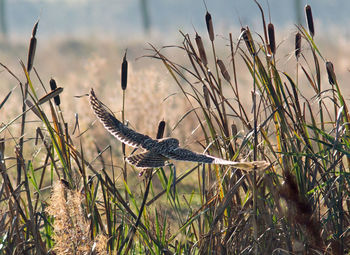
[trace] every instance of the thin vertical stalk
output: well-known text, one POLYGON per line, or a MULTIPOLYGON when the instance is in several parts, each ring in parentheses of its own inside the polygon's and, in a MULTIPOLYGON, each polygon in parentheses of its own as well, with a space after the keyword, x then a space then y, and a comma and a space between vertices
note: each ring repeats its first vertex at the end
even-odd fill
MULTIPOLYGON (((253 101, 253 109, 254 121, 253 125, 254 131, 254 140, 253 157, 253 161, 257 160, 257 147, 258 143, 257 124, 257 114, 256 93, 256 86, 255 77, 256 73, 255 60, 255 53, 253 56, 253 93, 252 97, 253 101)), ((258 232, 257 205, 257 201, 258 197, 257 190, 256 176, 256 172, 254 169, 253 174, 253 227, 254 241, 255 239, 254 246, 254 254, 258 255, 258 232)))
MULTIPOLYGON (((28 94, 28 82, 26 82, 24 87, 24 91, 23 92, 23 87, 21 85, 22 97, 22 112, 21 125, 20 138, 18 146, 19 146, 19 151, 20 155, 23 155, 24 137, 26 118, 26 104, 25 102, 27 98, 28 94)), ((39 21, 37 21, 34 26, 32 31, 32 35, 30 41, 28 53, 27 63, 27 67, 28 75, 33 67, 33 63, 36 49, 37 42, 36 35, 38 24, 39 21)), ((21 161, 17 159, 17 184, 18 186, 21 182, 21 174, 23 167, 21 164, 22 163, 21 161)))
MULTIPOLYGON (((125 124, 125 103, 127 84, 128 64, 126 57, 127 53, 127 50, 126 50, 124 55, 122 64, 121 69, 121 86, 123 95, 122 104, 122 123, 125 124)), ((127 166, 126 162, 124 159, 123 172, 123 178, 125 182, 126 184, 127 182, 127 166)), ((124 143, 122 143, 122 148, 123 158, 125 159, 126 155, 126 147, 124 143)), ((128 203, 128 193, 126 189, 125 192, 125 199, 128 203)))

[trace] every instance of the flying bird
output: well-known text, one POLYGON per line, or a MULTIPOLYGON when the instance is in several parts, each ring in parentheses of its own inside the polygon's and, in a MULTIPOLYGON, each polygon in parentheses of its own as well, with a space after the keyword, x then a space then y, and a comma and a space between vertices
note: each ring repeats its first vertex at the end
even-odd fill
POLYGON ((142 148, 144 151, 138 154, 126 157, 126 161, 130 164, 138 168, 156 168, 165 166, 166 161, 171 160, 189 161, 192 162, 212 164, 229 165, 244 170, 264 169, 270 164, 265 161, 241 162, 236 162, 214 157, 209 155, 201 154, 179 147, 179 141, 175 138, 171 138, 153 139, 146 135, 137 132, 129 128, 113 116, 96 96, 93 89, 90 90, 90 104, 95 114, 104 126, 112 135, 125 144, 135 148, 142 148))

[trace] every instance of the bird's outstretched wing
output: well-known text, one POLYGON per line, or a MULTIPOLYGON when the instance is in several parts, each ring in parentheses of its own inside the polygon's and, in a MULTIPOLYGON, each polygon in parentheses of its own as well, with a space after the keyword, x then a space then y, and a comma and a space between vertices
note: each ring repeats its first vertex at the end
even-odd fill
POLYGON ((189 150, 181 148, 178 148, 174 150, 163 156, 169 157, 171 159, 178 160, 195 162, 202 163, 215 164, 226 165, 230 165, 236 168, 237 168, 248 171, 256 169, 257 170, 261 170, 267 168, 269 165, 269 163, 265 161, 242 162, 238 162, 226 160, 208 155, 201 154, 193 152, 189 150))
POLYGON ((162 155, 158 154, 148 151, 145 152, 127 157, 126 160, 129 164, 136 166, 134 167, 143 168, 152 168, 163 167, 167 158, 163 157, 162 155))
POLYGON ((183 161, 187 161, 203 163, 208 163, 210 164, 214 162, 215 158, 213 157, 202 154, 196 153, 189 150, 178 147, 178 148, 175 149, 171 151, 166 154, 162 154, 165 156, 169 158, 170 159, 183 161))
POLYGON ((141 147, 148 150, 150 149, 145 141, 154 141, 153 139, 146 135, 141 134, 130 129, 118 120, 111 114, 107 110, 103 104, 98 100, 92 88, 90 94, 90 103, 94 112, 98 118, 103 124, 106 129, 114 136, 122 142, 130 146, 135 147, 141 147))

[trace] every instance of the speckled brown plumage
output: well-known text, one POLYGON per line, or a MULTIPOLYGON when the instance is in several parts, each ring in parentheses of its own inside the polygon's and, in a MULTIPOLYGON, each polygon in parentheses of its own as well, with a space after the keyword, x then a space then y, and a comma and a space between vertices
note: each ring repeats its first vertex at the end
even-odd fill
POLYGON ((130 164, 140 168, 155 168, 164 166, 166 161, 170 159, 176 160, 187 161, 202 163, 228 165, 245 170, 262 169, 266 168, 269 164, 265 161, 243 162, 237 162, 226 160, 208 155, 196 153, 179 147, 179 141, 174 138, 152 139, 151 137, 139 133, 129 128, 115 118, 97 98, 92 88, 90 94, 90 103, 95 114, 107 130, 120 141, 132 147, 145 149, 145 151, 139 154, 129 156, 125 159, 130 164))

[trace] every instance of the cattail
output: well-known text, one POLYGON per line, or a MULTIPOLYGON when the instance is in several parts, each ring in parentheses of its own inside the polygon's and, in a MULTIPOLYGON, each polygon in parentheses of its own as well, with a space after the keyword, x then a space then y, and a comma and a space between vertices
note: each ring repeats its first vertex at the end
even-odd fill
POLYGON ((313 37, 315 32, 314 29, 314 25, 312 13, 311 7, 310 5, 306 5, 305 7, 305 11, 306 17, 307 22, 310 35, 313 37))
POLYGON ((209 109, 211 105, 210 104, 210 100, 209 93, 208 89, 206 85, 203 85, 203 93, 206 105, 208 109, 209 109))
POLYGON ((274 25, 271 23, 269 23, 268 26, 268 31, 269 43, 270 49, 272 54, 275 54, 276 49, 275 38, 275 34, 274 25))
POLYGON ((295 37, 295 54, 297 61, 300 55, 301 49, 301 36, 300 32, 297 32, 296 36, 295 37))
POLYGON ((230 81, 231 79, 229 74, 222 60, 218 59, 217 58, 217 63, 225 80, 230 83, 230 81))
POLYGON ((336 75, 335 75, 333 63, 329 61, 327 61, 326 64, 326 68, 328 76, 329 82, 332 86, 333 85, 336 83, 336 75))
MULTIPOLYGON (((52 92, 56 90, 57 88, 56 81, 52 78, 51 77, 49 84, 50 82, 50 87, 52 91, 52 92)), ((61 105, 60 104, 60 99, 59 95, 58 95, 54 97, 54 101, 57 106, 61 105)), ((58 93, 61 93, 63 90, 63 88, 60 89, 62 90, 58 93)))
POLYGON ((210 40, 213 41, 214 41, 214 31, 213 29, 212 18, 209 12, 207 11, 205 16, 206 24, 210 40))
POLYGON ((202 62, 205 65, 203 66, 207 66, 208 63, 205 51, 201 37, 200 37, 197 32, 196 35, 195 39, 196 43, 199 53, 200 58, 202 62))
POLYGON ((126 50, 125 55, 124 55, 122 64, 121 69, 121 84, 122 90, 126 90, 127 86, 127 79, 128 67, 128 63, 126 59, 126 58, 127 51, 126 50))
POLYGON ((248 49, 248 50, 252 56, 255 56, 256 53, 255 48, 250 31, 248 27, 247 28, 243 28, 241 29, 242 35, 243 38, 245 42, 248 49))
POLYGON ((161 121, 160 121, 158 125, 158 129, 156 139, 160 139, 163 138, 164 134, 165 126, 165 121, 163 120, 161 121))
POLYGON ((236 124, 234 122, 231 126, 232 136, 235 137, 236 136, 238 131, 237 128, 236 124))
POLYGON ((38 24, 39 21, 37 21, 34 26, 32 32, 32 34, 30 42, 28 54, 27 71, 30 72, 33 66, 33 65, 35 54, 37 42, 36 35, 38 24))

